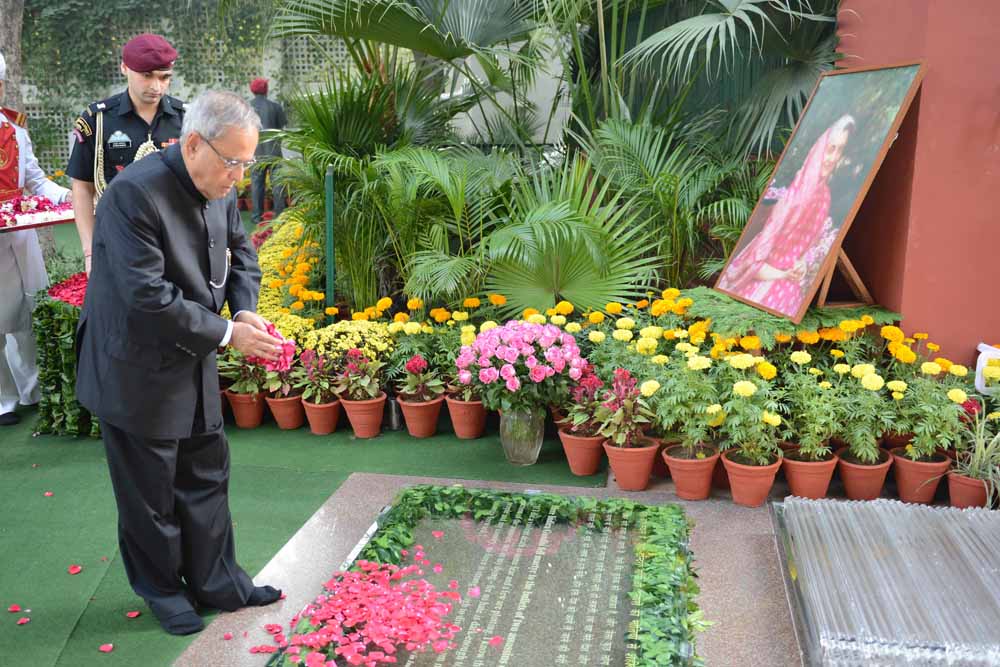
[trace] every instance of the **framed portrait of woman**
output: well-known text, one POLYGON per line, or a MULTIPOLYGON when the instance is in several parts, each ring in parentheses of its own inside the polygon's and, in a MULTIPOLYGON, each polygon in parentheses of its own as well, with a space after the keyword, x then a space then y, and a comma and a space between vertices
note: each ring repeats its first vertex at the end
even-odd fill
POLYGON ((800 323, 824 277, 833 269, 841 243, 890 146, 923 78, 924 67, 919 61, 897 65, 836 70, 821 75, 776 166, 773 177, 759 201, 714 288, 741 301, 800 323))

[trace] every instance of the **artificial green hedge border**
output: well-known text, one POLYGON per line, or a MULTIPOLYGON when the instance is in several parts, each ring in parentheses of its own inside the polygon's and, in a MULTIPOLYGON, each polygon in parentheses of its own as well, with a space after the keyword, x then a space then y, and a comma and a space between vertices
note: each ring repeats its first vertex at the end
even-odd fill
POLYGON ((35 432, 41 434, 100 437, 99 423, 78 403, 75 392, 76 364, 74 345, 76 328, 80 315, 80 308, 40 294, 33 312, 33 328, 36 337, 39 380, 41 395, 35 432))
MULTIPOLYGON (((535 516, 534 525, 543 525, 551 512, 559 522, 586 525, 588 515, 595 514, 595 528, 602 529, 606 515, 617 525, 627 519, 629 525, 639 525, 641 539, 634 547, 635 563, 632 589, 629 594, 633 609, 633 619, 629 625, 627 638, 629 653, 626 664, 630 667, 644 667, 656 665, 699 666, 704 664, 695 653, 695 633, 705 626, 694 598, 699 591, 688 545, 692 524, 678 505, 649 506, 623 499, 599 499, 548 494, 529 494, 467 488, 460 485, 448 486, 419 485, 404 489, 381 520, 379 529, 359 555, 358 559, 383 563, 402 564, 402 551, 414 543, 413 529, 426 517, 456 519, 470 514, 477 521, 500 516, 499 507, 507 502, 524 503, 523 516, 535 516)), ((292 667, 283 654, 275 654, 268 667, 292 667)), ((302 633, 314 630, 303 618, 295 631, 302 633)))

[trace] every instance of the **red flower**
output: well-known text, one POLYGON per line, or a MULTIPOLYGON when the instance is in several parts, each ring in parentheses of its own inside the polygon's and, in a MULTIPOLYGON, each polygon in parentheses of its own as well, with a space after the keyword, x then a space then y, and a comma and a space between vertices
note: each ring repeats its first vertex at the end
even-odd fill
POLYGON ((408 373, 415 374, 419 374, 425 372, 429 366, 427 362, 421 355, 416 354, 407 361, 405 365, 405 368, 408 373))
POLYGON ((72 276, 61 282, 49 288, 48 292, 49 296, 55 299, 77 307, 82 307, 87 287, 87 277, 86 273, 82 272, 72 276))

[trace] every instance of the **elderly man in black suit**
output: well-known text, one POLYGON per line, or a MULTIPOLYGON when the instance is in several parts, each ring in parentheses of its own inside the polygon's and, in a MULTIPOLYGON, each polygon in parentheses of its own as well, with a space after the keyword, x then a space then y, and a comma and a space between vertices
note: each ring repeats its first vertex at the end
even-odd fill
POLYGON ((275 602, 281 593, 270 586, 256 587, 237 563, 228 501, 229 453, 223 426, 216 362, 216 348, 230 346, 245 354, 275 360, 279 352, 277 341, 266 332, 267 321, 255 313, 261 273, 238 214, 233 186, 253 163, 260 125, 256 114, 242 98, 231 93, 207 92, 188 108, 179 143, 131 164, 115 178, 97 207, 91 275, 77 334, 78 373, 77 391, 80 402, 99 418, 119 514, 119 545, 129 581, 137 594, 143 597, 167 632, 186 635, 204 628, 197 605, 227 610, 275 602), (231 322, 218 315, 225 301, 235 316, 231 322))

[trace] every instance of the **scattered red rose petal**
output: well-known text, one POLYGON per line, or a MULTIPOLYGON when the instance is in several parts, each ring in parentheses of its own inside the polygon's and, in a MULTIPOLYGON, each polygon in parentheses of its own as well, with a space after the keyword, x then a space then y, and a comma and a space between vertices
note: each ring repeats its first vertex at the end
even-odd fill
POLYGON ((433 572, 436 573, 441 573, 443 570, 443 566, 439 563, 433 565, 433 572))
POLYGON ((108 653, 112 652, 114 648, 113 644, 109 643, 105 644, 102 644, 99 648, 98 650, 104 653, 108 653))
POLYGON ((498 636, 494 636, 488 640, 488 644, 493 647, 500 646, 504 641, 502 637, 498 636))
POLYGON ((432 535, 435 539, 440 540, 444 536, 444 532, 442 531, 432 531, 432 535))
POLYGON ((8 607, 7 611, 11 613, 16 613, 20 611, 21 611, 21 609, 20 605, 16 604, 12 604, 8 607))
POLYGON ((480 589, 477 585, 469 588, 468 592, 468 596, 471 597, 476 598, 480 597, 480 589))
POLYGON ((51 497, 55 494, 51 491, 47 491, 42 494, 46 497, 51 497))
POLYGON ((16 623, 18 625, 22 625, 26 624, 31 621, 29 617, 23 617, 19 619, 18 619, 16 623))
POLYGON ((264 628, 267 633, 272 635, 276 635, 282 631, 282 625, 278 624, 267 624, 264 628))
POLYGON ((259 645, 250 648, 250 653, 276 653, 278 650, 278 646, 268 645, 259 645))
POLYGON ((229 641, 228 640, 233 640, 233 635, 231 632, 227 632, 223 634, 223 640, 229 641))
POLYGON ((126 613, 126 617, 130 618, 131 619, 139 617, 141 614, 141 612, 136 610, 137 611, 130 611, 126 613))
POLYGON ((68 573, 71 575, 75 575, 82 571, 83 568, 79 565, 75 564, 71 564, 68 569, 68 573))

